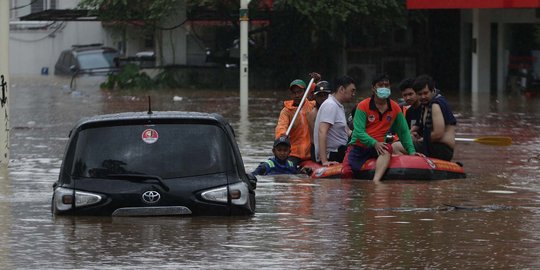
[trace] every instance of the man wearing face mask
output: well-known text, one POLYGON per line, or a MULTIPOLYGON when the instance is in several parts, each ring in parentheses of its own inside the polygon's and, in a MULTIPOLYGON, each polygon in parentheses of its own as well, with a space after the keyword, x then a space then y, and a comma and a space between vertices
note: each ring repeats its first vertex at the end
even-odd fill
POLYGON ((391 130, 396 131, 402 143, 408 154, 416 154, 409 131, 408 125, 402 111, 397 103, 389 98, 391 93, 389 77, 385 74, 377 74, 372 81, 372 96, 358 103, 354 117, 354 128, 350 144, 352 148, 348 156, 349 162, 353 172, 356 176, 365 162, 371 158, 377 158, 375 172, 373 181, 378 182, 381 180, 390 162, 392 151, 392 145, 385 142, 385 136, 391 130))

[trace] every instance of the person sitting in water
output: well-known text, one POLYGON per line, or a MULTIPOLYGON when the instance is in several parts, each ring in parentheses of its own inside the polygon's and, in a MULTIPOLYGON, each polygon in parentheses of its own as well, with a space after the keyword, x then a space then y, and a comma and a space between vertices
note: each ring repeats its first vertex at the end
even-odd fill
POLYGON ((298 166, 288 159, 289 155, 291 152, 291 145, 290 141, 286 136, 282 136, 275 140, 272 150, 274 157, 270 158, 266 161, 259 164, 259 166, 251 173, 254 175, 266 175, 289 174, 293 174, 304 173, 309 174, 309 169, 307 168, 298 169, 298 166))

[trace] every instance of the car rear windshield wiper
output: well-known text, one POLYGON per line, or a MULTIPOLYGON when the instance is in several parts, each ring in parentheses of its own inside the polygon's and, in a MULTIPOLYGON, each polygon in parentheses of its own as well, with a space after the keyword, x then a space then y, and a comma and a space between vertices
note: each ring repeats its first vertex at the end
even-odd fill
POLYGON ((134 180, 139 180, 139 179, 143 181, 149 179, 153 179, 157 180, 159 184, 163 187, 165 191, 169 191, 170 189, 164 182, 162 178, 161 177, 156 175, 136 174, 108 174, 103 176, 103 178, 125 179, 134 180))

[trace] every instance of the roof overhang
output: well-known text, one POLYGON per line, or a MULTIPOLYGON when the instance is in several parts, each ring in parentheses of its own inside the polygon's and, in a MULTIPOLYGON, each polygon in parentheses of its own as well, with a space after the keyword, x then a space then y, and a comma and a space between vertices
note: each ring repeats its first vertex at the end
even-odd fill
POLYGON ((20 17, 20 20, 25 21, 99 21, 98 17, 90 14, 90 10, 84 10, 64 9, 60 10, 56 9, 50 9, 35 13, 20 17))
MULTIPOLYGON (((64 10, 52 9, 42 11, 30 14, 19 18, 22 21, 101 21, 96 15, 90 15, 92 11, 88 10, 62 9, 64 10)), ((238 20, 239 12, 235 10, 226 16, 214 10, 193 10, 186 13, 188 21, 198 24, 209 25, 214 25, 230 23, 231 18, 234 20, 238 20)), ((270 19, 270 11, 262 11, 256 10, 250 13, 250 22, 253 24, 268 24, 270 19)), ((132 20, 130 24, 144 24, 144 22, 139 20, 132 20)), ((118 24, 118 21, 113 22, 118 24)))
POLYGON ((489 8, 539 8, 540 6, 540 0, 407 0, 407 9, 474 9, 478 8, 482 9, 489 8))

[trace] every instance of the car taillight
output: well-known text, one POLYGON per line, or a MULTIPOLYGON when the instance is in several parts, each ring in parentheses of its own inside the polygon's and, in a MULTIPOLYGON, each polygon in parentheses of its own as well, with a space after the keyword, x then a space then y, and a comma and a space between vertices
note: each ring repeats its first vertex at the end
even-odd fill
POLYGON ((247 203, 249 192, 248 187, 245 182, 240 182, 235 184, 229 185, 227 189, 227 187, 223 187, 209 190, 202 193, 201 195, 203 199, 210 201, 225 203, 230 199, 231 203, 238 205, 244 205, 247 203))
POLYGON ((54 194, 55 199, 54 204, 57 210, 61 211, 65 211, 70 210, 73 206, 78 207, 86 206, 90 205, 95 204, 101 201, 103 197, 100 195, 87 192, 77 191, 72 189, 64 188, 60 187, 60 188, 55 189, 54 194))

